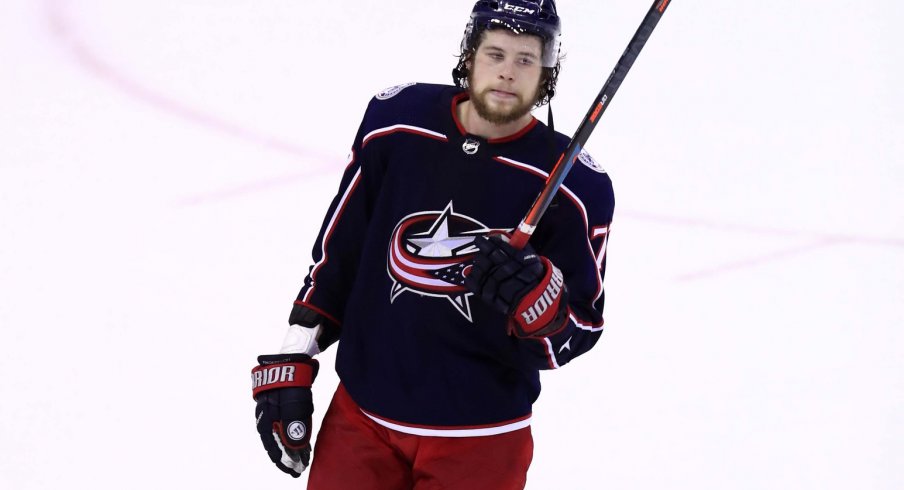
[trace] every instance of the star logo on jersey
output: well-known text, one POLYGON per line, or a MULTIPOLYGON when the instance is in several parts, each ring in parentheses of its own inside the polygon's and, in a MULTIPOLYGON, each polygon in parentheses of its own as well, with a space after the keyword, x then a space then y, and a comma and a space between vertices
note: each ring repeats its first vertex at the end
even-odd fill
POLYGON ((415 85, 415 83, 407 83, 387 88, 381 91, 374 96, 379 100, 384 101, 394 97, 406 88, 415 85))
POLYGON ((393 232, 389 249, 387 270, 393 282, 390 303, 407 291, 421 295, 447 299, 457 311, 472 322, 469 298, 473 295, 464 285, 465 274, 478 250, 473 244, 475 237, 485 235, 490 231, 486 226, 474 219, 454 212, 451 201, 443 211, 431 211, 412 214, 402 219, 393 232))

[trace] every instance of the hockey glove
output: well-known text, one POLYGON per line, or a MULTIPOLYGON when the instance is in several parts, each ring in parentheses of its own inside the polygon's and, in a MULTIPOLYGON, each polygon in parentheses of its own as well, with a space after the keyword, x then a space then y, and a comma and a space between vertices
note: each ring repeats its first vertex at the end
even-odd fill
POLYGON ((562 273, 546 257, 538 256, 529 244, 522 250, 517 250, 508 243, 508 236, 495 234, 487 237, 479 237, 473 240, 479 251, 475 258, 473 266, 465 281, 465 285, 469 290, 499 311, 509 316, 509 333, 521 338, 536 338, 549 336, 557 332, 567 324, 567 294, 562 273))
POLYGON ((297 478, 309 466, 311 450, 310 442, 313 408, 311 386, 317 374, 319 365, 316 360, 305 354, 279 354, 258 356, 259 366, 252 369, 253 396, 257 403, 255 412, 257 429, 264 447, 272 460, 279 469, 297 478))

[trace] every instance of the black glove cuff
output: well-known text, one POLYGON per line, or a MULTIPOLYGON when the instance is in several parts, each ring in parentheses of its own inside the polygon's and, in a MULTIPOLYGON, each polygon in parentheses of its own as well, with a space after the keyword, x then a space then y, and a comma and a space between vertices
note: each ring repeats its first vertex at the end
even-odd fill
POLYGON ((267 366, 275 364, 294 363, 306 363, 311 362, 318 363, 310 355, 299 353, 287 353, 283 354, 261 355, 257 357, 258 363, 262 366, 267 366))
POLYGON ((289 319, 289 324, 293 325, 297 324, 306 327, 312 328, 318 325, 324 324, 325 320, 324 316, 308 306, 296 302, 293 306, 289 319))

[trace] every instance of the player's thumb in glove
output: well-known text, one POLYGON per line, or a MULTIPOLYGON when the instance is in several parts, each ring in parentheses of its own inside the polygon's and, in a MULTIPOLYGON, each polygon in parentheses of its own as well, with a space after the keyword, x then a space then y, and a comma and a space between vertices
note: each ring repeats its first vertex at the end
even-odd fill
POLYGON ((257 403, 255 411, 257 431, 270 458, 279 469, 297 478, 310 464, 313 405, 311 387, 319 368, 318 362, 306 354, 279 354, 258 356, 259 365, 252 370, 253 396, 257 403))

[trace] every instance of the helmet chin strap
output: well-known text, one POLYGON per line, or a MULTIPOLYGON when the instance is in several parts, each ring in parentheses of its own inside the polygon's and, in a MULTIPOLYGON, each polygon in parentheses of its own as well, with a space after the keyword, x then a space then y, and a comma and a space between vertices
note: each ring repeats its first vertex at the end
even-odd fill
POLYGON ((547 105, 548 110, 547 125, 554 133, 555 130, 554 125, 553 110, 552 112, 551 100, 547 105))
POLYGON ((548 94, 548 98, 547 107, 548 110, 547 125, 553 132, 555 131, 554 124, 553 112, 552 108, 551 101, 555 94, 555 90, 550 90, 548 94))

